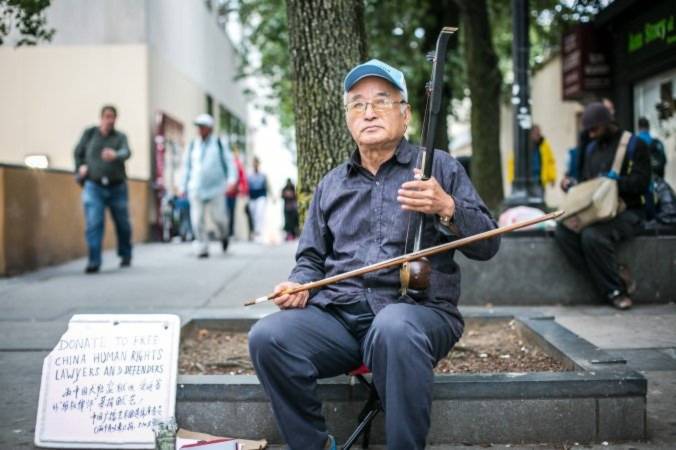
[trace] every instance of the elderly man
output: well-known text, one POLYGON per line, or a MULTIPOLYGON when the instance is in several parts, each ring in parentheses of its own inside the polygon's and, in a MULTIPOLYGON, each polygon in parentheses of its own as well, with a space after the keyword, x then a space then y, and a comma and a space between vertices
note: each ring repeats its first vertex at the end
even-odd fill
POLYGON ((227 190, 236 184, 238 173, 231 153, 221 140, 213 134, 214 118, 208 114, 201 114, 193 121, 198 130, 198 137, 190 143, 183 156, 183 167, 182 190, 189 198, 191 222, 195 238, 198 258, 207 258, 209 254, 209 240, 206 221, 208 215, 217 228, 223 251, 227 250, 229 239, 228 217, 226 213, 224 196, 227 190))
MULTIPOLYGON (((400 295, 398 270, 386 270, 347 280, 316 291, 280 296, 274 300, 281 310, 260 320, 252 329, 249 336, 250 351, 257 374, 269 397, 281 432, 290 448, 299 450, 337 448, 334 439, 329 435, 316 394, 316 379, 343 374, 363 363, 371 369, 375 385, 384 405, 388 449, 423 449, 429 429, 434 366, 460 338, 464 324, 457 307, 460 284, 459 269, 450 253, 431 257, 432 273, 430 285, 426 291, 400 295)), ((346 123, 357 147, 350 159, 327 174, 316 188, 296 254, 296 265, 287 281, 276 286, 275 292, 403 254, 409 213, 427 213, 424 247, 491 229, 496 225, 459 163, 446 152, 436 151, 432 178, 426 182, 415 178, 419 150, 403 138, 411 116, 404 77, 401 72, 377 60, 371 60, 350 70, 344 81, 346 123)), ((488 259, 498 251, 499 239, 491 239, 463 248, 463 254, 476 259, 488 259)))

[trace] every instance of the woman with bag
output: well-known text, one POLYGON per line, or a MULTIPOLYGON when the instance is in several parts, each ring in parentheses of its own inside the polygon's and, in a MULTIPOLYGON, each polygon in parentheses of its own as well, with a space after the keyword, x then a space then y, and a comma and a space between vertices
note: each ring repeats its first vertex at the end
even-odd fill
POLYGON ((555 235, 557 241, 564 253, 575 267, 589 274, 599 294, 614 307, 624 310, 630 308, 633 303, 630 296, 635 286, 626 273, 619 270, 616 255, 617 243, 630 239, 639 231, 645 218, 643 195, 646 191, 650 178, 650 155, 644 142, 619 129, 612 119, 610 112, 601 102, 588 104, 582 116, 582 126, 589 134, 591 140, 584 150, 584 161, 580 173, 580 184, 568 193, 563 209, 568 208, 562 221, 558 223, 555 235), (615 180, 609 184, 605 179, 615 180))

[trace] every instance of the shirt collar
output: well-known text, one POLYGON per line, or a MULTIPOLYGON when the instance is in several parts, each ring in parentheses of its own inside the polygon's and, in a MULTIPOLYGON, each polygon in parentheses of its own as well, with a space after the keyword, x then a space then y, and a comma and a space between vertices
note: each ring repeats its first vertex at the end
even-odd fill
MULTIPOLYGON (((397 147, 394 154, 394 158, 400 165, 408 165, 413 157, 413 146, 408 142, 406 138, 402 138, 397 147)), ((358 167, 361 167, 361 160, 358 147, 353 152, 346 166, 346 174, 349 175, 353 173, 358 167)))

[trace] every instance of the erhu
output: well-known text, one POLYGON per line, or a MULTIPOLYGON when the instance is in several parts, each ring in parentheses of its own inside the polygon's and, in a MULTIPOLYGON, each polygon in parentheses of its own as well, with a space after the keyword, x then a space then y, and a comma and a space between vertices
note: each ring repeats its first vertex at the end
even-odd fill
MULTIPOLYGON (((426 85, 426 94, 427 98, 422 129, 422 142, 420 166, 422 182, 431 179, 434 154, 436 130, 441 111, 445 58, 448 41, 458 28, 445 27, 441 30, 436 43, 435 52, 427 57, 432 60, 433 65, 431 79, 426 85)), ((403 263, 400 269, 401 294, 405 295, 409 289, 417 291, 423 291, 428 287, 430 276, 432 271, 430 261, 425 257, 403 263)), ((416 222, 415 234, 413 240, 413 253, 420 251, 422 247, 423 232, 427 218, 424 213, 415 213, 416 222)), ((408 238, 410 227, 410 221, 406 236, 405 250, 408 248, 408 238)))

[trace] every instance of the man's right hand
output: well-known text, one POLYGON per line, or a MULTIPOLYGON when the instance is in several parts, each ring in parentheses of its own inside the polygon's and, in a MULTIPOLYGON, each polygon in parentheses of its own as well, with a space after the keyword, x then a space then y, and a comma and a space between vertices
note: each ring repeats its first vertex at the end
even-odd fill
POLYGON ((82 178, 86 177, 88 172, 88 168, 86 164, 82 164, 84 165, 79 166, 78 171, 78 175, 82 178))
POLYGON ((560 182, 560 187, 563 191, 567 193, 570 188, 575 184, 573 179, 570 179, 572 178, 565 176, 560 182))
MULTIPOLYGON (((309 297, 309 293, 307 290, 303 290, 294 294, 284 294, 271 300, 281 309, 305 308, 309 297)), ((301 284, 287 281, 279 284, 275 287, 274 292, 276 294, 280 292, 298 287, 301 284)))

